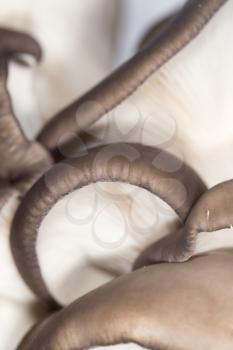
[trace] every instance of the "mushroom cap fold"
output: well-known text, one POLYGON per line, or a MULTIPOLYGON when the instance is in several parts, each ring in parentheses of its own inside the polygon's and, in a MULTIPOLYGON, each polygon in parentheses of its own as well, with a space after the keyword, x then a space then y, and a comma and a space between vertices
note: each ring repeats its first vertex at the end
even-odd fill
POLYGON ((131 59, 114 72, 102 82, 59 113, 53 118, 49 122, 41 132, 38 139, 46 147, 53 152, 57 153, 57 147, 64 134, 75 133, 80 133, 85 130, 91 125, 126 99, 131 95, 154 73, 166 63, 198 35, 213 16, 227 0, 189 0, 183 8, 174 18, 170 25, 163 32, 158 38, 155 34, 155 41, 152 40, 150 45, 142 50, 131 59), (84 111, 78 112, 82 106, 91 101, 95 103, 90 104, 84 111))
MULTIPOLYGON (((73 191, 97 182, 122 182, 144 188, 165 201, 179 216, 184 222, 191 209, 200 196, 206 189, 204 184, 192 169, 185 164, 176 172, 172 173, 166 171, 159 168, 154 160, 161 151, 158 149, 135 144, 112 144, 114 145, 103 146, 91 149, 87 155, 76 158, 59 163, 50 169, 32 188, 26 195, 17 211, 12 225, 11 236, 11 246, 16 264, 23 278, 33 291, 44 301, 51 302, 52 298, 41 274, 36 248, 38 232, 44 218, 60 198, 73 191)), ((174 156, 167 154, 167 162, 174 162, 174 156)))
POLYGON ((191 258, 194 254, 198 235, 205 232, 214 232, 219 230, 232 228, 233 224, 233 215, 232 211, 233 195, 233 180, 228 181, 215 186, 202 195, 192 209, 186 221, 184 226, 181 230, 161 239, 150 246, 140 255, 134 265, 135 270, 136 269, 143 266, 161 262, 182 262, 191 258))
POLYGON ((233 339, 231 327, 232 321, 232 283, 233 273, 232 269, 233 257, 232 251, 218 251, 205 256, 197 257, 184 264, 163 264, 151 266, 121 277, 97 289, 81 298, 66 308, 53 315, 38 326, 26 337, 19 350, 35 350, 43 348, 55 350, 88 349, 95 347, 126 343, 135 343, 150 349, 156 349, 199 350, 204 349, 221 350, 230 350, 233 345, 233 339))

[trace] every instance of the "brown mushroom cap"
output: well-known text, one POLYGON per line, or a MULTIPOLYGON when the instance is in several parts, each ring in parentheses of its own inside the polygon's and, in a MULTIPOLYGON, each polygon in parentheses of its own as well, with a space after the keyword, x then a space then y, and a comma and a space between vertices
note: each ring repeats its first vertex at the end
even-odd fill
MULTIPOLYGON (((149 191, 158 196, 171 206, 183 221, 185 220, 195 202, 205 190, 205 186, 200 179, 191 168, 184 164, 179 170, 174 173, 167 172, 158 167, 153 161, 160 152, 159 149, 152 148, 134 144, 115 144, 111 145, 98 147, 90 150, 89 154, 82 157, 66 161, 55 166, 39 180, 27 194, 19 208, 14 218, 11 234, 11 246, 16 264, 22 276, 26 282, 39 297, 46 301, 51 301, 52 298, 47 288, 40 271, 39 263, 36 251, 36 242, 39 229, 45 216, 58 200, 70 192, 96 182, 123 182, 141 187, 149 191)), ((176 159, 168 153, 166 156, 168 164, 176 159)))
POLYGON ((227 0, 189 0, 182 10, 181 10, 159 38, 155 37, 155 39, 150 46, 145 48, 101 83, 95 87, 82 97, 66 108, 53 118, 42 131, 39 136, 39 141, 55 154, 58 152, 57 147, 64 135, 75 132, 79 134, 135 92, 147 79, 195 38, 219 9, 227 0), (90 101, 95 102, 80 111, 80 107, 90 101))
POLYGON ((162 264, 144 268, 135 272, 121 277, 103 286, 79 299, 68 307, 53 315, 33 330, 17 350, 25 350, 50 349, 54 350, 89 349, 94 347, 126 343, 135 343, 150 349, 156 349, 199 350, 203 349, 222 350, 231 350, 233 345, 232 328, 233 315, 232 310, 232 285, 233 273, 232 269, 233 257, 232 251, 220 251, 204 256, 197 257, 184 264, 162 264))
POLYGON ((215 186, 203 194, 192 209, 182 230, 164 238, 150 246, 140 255, 135 263, 134 268, 138 268, 142 266, 165 261, 176 262, 186 261, 192 257, 195 251, 196 243, 198 234, 205 232, 212 232, 233 227, 233 215, 232 211, 233 195, 233 179, 215 186))

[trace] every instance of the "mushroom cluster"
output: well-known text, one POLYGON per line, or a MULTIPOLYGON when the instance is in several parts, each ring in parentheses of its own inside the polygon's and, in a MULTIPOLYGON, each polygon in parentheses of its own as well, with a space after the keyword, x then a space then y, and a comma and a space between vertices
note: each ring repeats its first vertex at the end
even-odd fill
MULTIPOLYGON (((21 199, 13 219, 10 237, 11 252, 20 275, 47 313, 25 336, 17 350, 59 350, 86 349, 131 344, 147 349, 188 350, 229 350, 233 348, 232 317, 233 246, 232 239, 233 169, 231 165, 233 131, 232 127, 233 53, 229 40, 233 33, 233 0, 189 0, 180 11, 160 25, 156 25, 145 37, 138 53, 103 81, 51 119, 34 141, 28 141, 15 117, 7 87, 7 66, 11 59, 25 65, 23 54, 29 54, 39 61, 43 55, 39 44, 27 34, 0 29, 0 178, 1 182, 0 203, 2 209, 13 194, 21 199), (74 273, 69 284, 63 276, 69 273, 70 265, 56 254, 53 246, 44 258, 42 238, 54 234, 53 244, 60 229, 67 240, 69 235, 78 236, 74 249, 75 255, 73 262, 74 273), (115 227, 119 227, 120 236, 114 241, 102 239, 101 234, 112 237, 115 227), (112 202, 118 209, 120 216, 112 208, 112 202), (106 216, 112 224, 106 225, 106 216)), ((65 257, 72 260, 68 250, 65 257)))

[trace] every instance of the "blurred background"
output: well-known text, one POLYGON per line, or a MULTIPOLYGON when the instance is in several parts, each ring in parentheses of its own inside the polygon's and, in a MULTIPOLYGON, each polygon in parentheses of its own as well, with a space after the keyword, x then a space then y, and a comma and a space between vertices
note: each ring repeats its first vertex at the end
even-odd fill
POLYGON ((38 1, 28 0, 1 0, 0 25, 24 31, 34 36, 42 46, 44 56, 41 64, 30 69, 25 69, 12 63, 8 85, 12 96, 15 111, 28 136, 33 137, 37 134, 44 123, 58 111, 100 81, 113 69, 129 58, 137 51, 139 43, 151 26, 173 12, 183 4, 185 0, 58 0, 42 0, 38 1))

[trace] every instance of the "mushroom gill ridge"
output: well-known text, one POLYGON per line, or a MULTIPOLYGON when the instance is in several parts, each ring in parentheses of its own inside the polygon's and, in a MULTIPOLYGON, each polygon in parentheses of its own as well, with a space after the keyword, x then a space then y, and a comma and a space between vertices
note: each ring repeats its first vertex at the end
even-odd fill
MULTIPOLYGON (((50 303, 54 301, 50 293, 42 276, 36 251, 36 244, 39 229, 44 218, 56 203, 60 199, 71 192, 97 182, 121 182, 137 186, 145 189, 164 200, 178 215, 183 223, 194 204, 205 190, 205 186, 201 180, 191 168, 185 164, 175 172, 168 172, 162 169, 156 161, 156 159, 161 150, 136 144, 111 144, 113 145, 102 146, 91 149, 88 154, 80 157, 64 161, 55 165, 46 173, 39 180, 26 195, 19 207, 13 221, 11 233, 11 246, 15 262, 23 278, 37 296, 46 302, 50 303)), ((174 161, 175 157, 167 153, 167 163, 174 161)))

